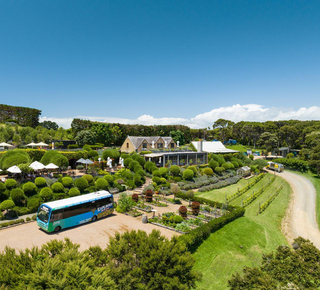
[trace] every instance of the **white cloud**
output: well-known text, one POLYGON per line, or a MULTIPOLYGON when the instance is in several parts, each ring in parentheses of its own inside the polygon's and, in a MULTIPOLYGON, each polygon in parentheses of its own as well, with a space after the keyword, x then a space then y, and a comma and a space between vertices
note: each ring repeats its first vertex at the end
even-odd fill
POLYGON ((40 121, 50 120, 56 122, 59 126, 70 129, 73 118, 87 119, 94 121, 114 123, 151 125, 162 125, 177 124, 186 125, 192 128, 200 128, 211 127, 215 121, 221 118, 236 122, 243 121, 256 121, 261 122, 269 120, 273 121, 280 120, 288 120, 292 119, 303 120, 320 120, 320 107, 314 106, 307 108, 303 107, 297 110, 272 107, 268 108, 257 104, 249 104, 243 105, 237 104, 232 106, 216 108, 210 111, 198 115, 191 119, 170 117, 156 118, 150 115, 142 115, 135 119, 131 119, 108 117, 100 117, 80 116, 61 118, 41 117, 40 121))

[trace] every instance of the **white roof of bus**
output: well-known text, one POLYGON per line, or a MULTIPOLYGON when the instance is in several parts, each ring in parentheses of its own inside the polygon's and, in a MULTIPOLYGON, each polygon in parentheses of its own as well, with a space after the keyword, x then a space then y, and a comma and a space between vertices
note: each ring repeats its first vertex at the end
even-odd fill
POLYGON ((87 194, 77 196, 60 200, 44 203, 46 205, 53 209, 56 209, 63 208, 69 205, 78 204, 92 200, 92 201, 103 197, 110 197, 113 195, 108 192, 109 191, 102 190, 100 191, 99 191, 87 194))

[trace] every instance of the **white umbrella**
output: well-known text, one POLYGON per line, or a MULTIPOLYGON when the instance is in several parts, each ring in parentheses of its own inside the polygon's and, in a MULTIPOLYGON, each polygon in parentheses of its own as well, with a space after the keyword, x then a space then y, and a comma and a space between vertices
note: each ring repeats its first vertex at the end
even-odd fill
POLYGON ((82 163, 86 160, 82 158, 81 158, 75 162, 78 163, 82 163))
POLYGON ((93 164, 94 162, 89 159, 86 159, 86 161, 85 159, 83 163, 86 164, 93 164))
POLYGON ((1 172, 2 172, 1 168, 0 171, 1 172))
POLYGON ((56 169, 60 168, 56 165, 52 163, 49 164, 44 167, 47 169, 56 169))
POLYGON ((7 169, 7 171, 11 173, 21 173, 21 171, 19 167, 17 166, 13 166, 7 169))
POLYGON ((31 163, 29 167, 30 167, 34 170, 41 170, 45 168, 45 166, 41 163, 37 161, 33 161, 35 162, 31 163))
POLYGON ((43 142, 39 142, 41 143, 37 143, 36 145, 42 147, 48 147, 49 145, 43 142))
POLYGON ((3 142, 1 144, 0 142, 0 146, 3 147, 12 147, 13 145, 3 142))
POLYGON ((33 147, 39 145, 37 144, 32 142, 32 143, 27 144, 26 146, 30 146, 33 147))

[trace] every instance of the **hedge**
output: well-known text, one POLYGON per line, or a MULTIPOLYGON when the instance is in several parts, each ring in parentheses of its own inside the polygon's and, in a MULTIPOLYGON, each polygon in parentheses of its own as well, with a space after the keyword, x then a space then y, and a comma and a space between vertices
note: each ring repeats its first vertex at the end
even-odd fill
POLYGON ((25 221, 24 219, 20 219, 18 220, 11 221, 9 222, 5 222, 0 224, 0 228, 8 227, 9 226, 18 224, 26 222, 25 221))
POLYGON ((209 237, 211 233, 213 233, 220 229, 227 224, 245 215, 245 209, 241 208, 237 208, 226 215, 219 218, 214 219, 203 225, 195 229, 191 230, 188 234, 179 236, 179 240, 184 243, 189 251, 194 252, 200 246, 203 241, 209 237))

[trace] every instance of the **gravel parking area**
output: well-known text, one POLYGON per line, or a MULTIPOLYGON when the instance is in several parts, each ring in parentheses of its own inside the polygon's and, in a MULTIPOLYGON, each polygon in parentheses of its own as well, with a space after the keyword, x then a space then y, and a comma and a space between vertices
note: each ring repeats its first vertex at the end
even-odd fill
MULTIPOLYGON (((150 224, 143 224, 141 216, 136 218, 114 212, 114 214, 108 217, 76 227, 65 229, 58 233, 47 233, 40 229, 35 222, 24 224, 10 228, 0 230, 0 251, 3 251, 7 245, 8 246, 17 250, 23 250, 35 246, 39 247, 52 239, 63 240, 68 237, 71 241, 80 245, 80 250, 88 249, 89 247, 97 245, 104 249, 109 242, 109 238, 114 236, 116 232, 122 233, 128 230, 143 230, 150 234, 153 229, 160 230, 162 234, 168 238, 179 234, 173 231, 150 224)), ((156 215, 165 212, 173 212, 177 211, 180 205, 170 205, 167 207, 153 207, 157 210, 156 215)), ((146 213, 149 218, 152 217, 153 213, 146 213)))

